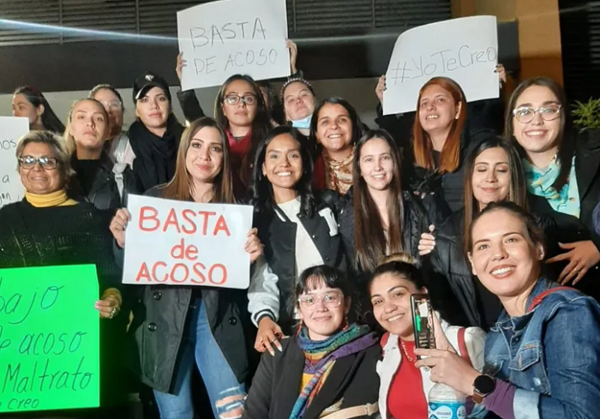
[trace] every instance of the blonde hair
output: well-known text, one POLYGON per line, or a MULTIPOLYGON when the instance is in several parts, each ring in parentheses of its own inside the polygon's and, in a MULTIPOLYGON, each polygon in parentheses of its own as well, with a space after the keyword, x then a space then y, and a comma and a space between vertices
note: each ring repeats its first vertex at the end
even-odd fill
POLYGON ((406 253, 400 252, 396 253, 394 253, 383 257, 380 262, 380 266, 391 262, 400 262, 409 264, 415 266, 417 262, 415 258, 406 253))
POLYGON ((80 103, 84 101, 88 101, 97 104, 101 110, 105 118, 107 127, 107 135, 110 130, 108 113, 102 104, 97 100, 93 98, 83 98, 75 101, 72 105, 68 115, 67 123, 65 128, 64 137, 65 142, 67 151, 69 155, 73 155, 76 151, 77 147, 75 138, 70 131, 70 125, 72 121, 73 112, 76 106, 80 103))
MULTIPOLYGON (((45 144, 51 148, 53 153, 53 157, 57 159, 58 165, 57 170, 59 170, 62 178, 65 182, 73 173, 70 162, 70 155, 68 152, 63 138, 51 131, 30 131, 19 140, 16 150, 16 156, 18 160, 21 157, 25 148, 28 144, 36 143, 45 144)), ((17 172, 20 169, 19 164, 17 164, 17 172)))

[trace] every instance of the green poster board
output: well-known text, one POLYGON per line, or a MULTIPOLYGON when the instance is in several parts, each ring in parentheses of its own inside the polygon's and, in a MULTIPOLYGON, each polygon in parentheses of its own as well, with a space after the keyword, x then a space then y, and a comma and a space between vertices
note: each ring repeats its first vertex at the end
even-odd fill
POLYGON ((76 266, 19 268, 15 269, 0 269, 0 412, 12 412, 79 408, 99 406, 99 313, 93 306, 100 296, 95 265, 76 266))

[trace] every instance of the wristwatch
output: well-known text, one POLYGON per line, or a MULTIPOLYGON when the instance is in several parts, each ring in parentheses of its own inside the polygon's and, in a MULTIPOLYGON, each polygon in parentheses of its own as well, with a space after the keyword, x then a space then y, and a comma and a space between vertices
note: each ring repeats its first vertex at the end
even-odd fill
POLYGON ((473 385, 474 395, 473 393, 472 399, 475 403, 480 404, 482 403, 484 398, 495 390, 496 383, 493 377, 483 374, 485 375, 480 375, 474 380, 473 385))

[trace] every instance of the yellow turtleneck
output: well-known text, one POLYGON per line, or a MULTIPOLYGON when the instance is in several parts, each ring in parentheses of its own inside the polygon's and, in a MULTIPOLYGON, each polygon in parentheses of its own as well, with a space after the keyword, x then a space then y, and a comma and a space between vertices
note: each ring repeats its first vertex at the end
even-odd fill
POLYGON ((42 207, 67 206, 76 205, 78 202, 68 197, 65 189, 61 189, 61 190, 47 194, 40 195, 29 192, 25 192, 25 198, 32 206, 37 207, 42 207))

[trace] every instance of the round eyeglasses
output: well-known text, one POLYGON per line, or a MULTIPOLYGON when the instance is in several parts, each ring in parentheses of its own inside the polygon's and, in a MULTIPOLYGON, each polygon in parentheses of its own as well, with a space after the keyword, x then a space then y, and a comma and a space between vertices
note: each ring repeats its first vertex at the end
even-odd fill
POLYGON ((549 105, 536 109, 529 107, 523 107, 517 108, 512 111, 513 115, 519 122, 524 123, 529 123, 535 118, 535 114, 539 113, 543 120, 547 121, 551 121, 559 118, 561 111, 561 105, 549 105))

